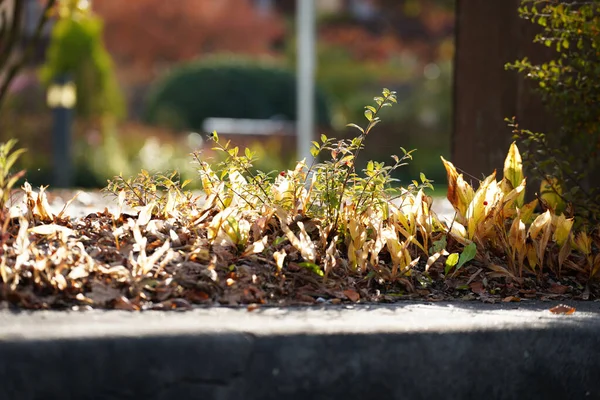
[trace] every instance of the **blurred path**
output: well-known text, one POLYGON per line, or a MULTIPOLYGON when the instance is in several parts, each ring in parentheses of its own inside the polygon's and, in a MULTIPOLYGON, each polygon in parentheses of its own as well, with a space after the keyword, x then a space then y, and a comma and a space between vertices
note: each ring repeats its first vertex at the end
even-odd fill
MULTIPOLYGON (((117 205, 116 198, 111 195, 107 195, 98 191, 81 191, 75 200, 69 206, 64 213, 73 218, 85 217, 91 213, 102 211, 106 208, 112 212, 117 211, 117 205)), ((53 213, 59 213, 68 201, 74 197, 78 190, 53 190, 48 193, 48 199, 53 213)), ((454 210, 446 198, 442 197, 434 197, 433 208, 440 218, 452 219, 454 214, 454 210)), ((135 212, 128 208, 122 212, 135 212)), ((199 196, 202 192, 198 191, 193 193, 199 196)))

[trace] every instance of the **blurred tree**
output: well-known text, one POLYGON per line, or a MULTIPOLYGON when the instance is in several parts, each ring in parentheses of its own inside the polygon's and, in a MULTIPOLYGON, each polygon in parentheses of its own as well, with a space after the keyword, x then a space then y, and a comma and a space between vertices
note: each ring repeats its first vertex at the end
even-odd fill
POLYGON ((102 37, 103 25, 101 19, 92 14, 87 1, 75 0, 60 0, 58 11, 60 17, 52 30, 50 46, 47 51, 46 61, 41 71, 41 79, 45 84, 49 84, 56 78, 63 75, 70 75, 74 79, 77 90, 77 102, 76 107, 78 115, 85 118, 101 117, 106 115, 117 116, 124 116, 124 101, 115 77, 111 58, 104 48, 102 37))
POLYGON ((23 17, 25 2, 22 0, 0 0, 0 107, 2 107, 9 88, 11 83, 19 71, 27 62, 31 56, 33 51, 40 39, 44 28, 51 16, 51 11, 56 4, 56 0, 43 0, 43 10, 39 15, 33 35, 23 43, 24 36, 23 17), (22 51, 18 52, 19 46, 23 42, 22 51))
POLYGON ((129 1, 117 0, 102 0, 94 2, 93 9, 104 19, 106 28, 104 35, 107 47, 126 76, 128 82, 146 82, 163 72, 174 63, 191 60, 209 53, 228 52, 257 55, 274 54, 284 37, 285 31, 284 21, 276 14, 254 7, 252 0, 229 0, 211 1, 189 0, 166 1, 162 0, 129 1))

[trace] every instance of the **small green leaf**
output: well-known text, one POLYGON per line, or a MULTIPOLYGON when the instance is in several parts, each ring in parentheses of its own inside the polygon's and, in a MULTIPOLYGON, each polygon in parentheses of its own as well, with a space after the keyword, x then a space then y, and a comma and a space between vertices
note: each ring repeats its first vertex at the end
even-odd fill
POLYGON ((459 259, 459 254, 457 253, 452 253, 447 257, 445 265, 445 274, 447 275, 452 268, 458 263, 459 259))
POLYGON ((325 143, 327 140, 328 139, 326 135, 325 134, 321 134, 321 138, 320 136, 322 143, 325 143))
POLYGON ((431 247, 430 252, 432 254, 439 252, 446 248, 447 244, 447 239, 445 234, 441 239, 438 240, 433 242, 433 246, 431 247))
POLYGON ((298 264, 300 266, 308 269, 318 275, 322 277, 324 276, 324 274, 320 267, 316 264, 311 262, 302 262, 298 264))
POLYGON ((14 164, 21 155, 23 153, 27 150, 25 149, 18 149, 13 152, 6 158, 5 165, 3 166, 6 171, 10 170, 13 166, 14 164))
POLYGON ((364 129, 356 124, 352 123, 345 125, 348 127, 352 127, 357 129, 362 133, 364 133, 364 129))
POLYGON ((286 241, 287 239, 286 237, 280 236, 274 240, 273 245, 276 246, 286 241))
POLYGON ((474 259, 476 255, 477 251, 475 243, 472 242, 464 248, 461 254, 457 264, 455 272, 459 270, 464 264, 474 259))

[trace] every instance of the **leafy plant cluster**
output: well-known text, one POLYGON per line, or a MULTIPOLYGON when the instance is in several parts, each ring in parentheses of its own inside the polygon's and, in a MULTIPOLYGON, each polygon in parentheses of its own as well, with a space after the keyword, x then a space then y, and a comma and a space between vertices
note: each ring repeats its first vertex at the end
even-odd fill
POLYGON ((536 64, 526 58, 507 65, 537 83, 537 88, 559 128, 555 131, 543 133, 533 132, 519 126, 515 120, 511 121, 515 136, 526 150, 525 159, 533 175, 543 180, 542 191, 546 191, 562 200, 563 211, 570 203, 576 214, 592 221, 598 221, 600 217, 600 132, 600 82, 597 78, 600 72, 600 3, 596 1, 573 1, 523 0, 519 12, 522 17, 538 25, 542 31, 534 37, 536 42, 555 50, 554 57, 547 62, 536 64))
MULTIPOLYGON (((404 188, 396 188, 397 198, 387 193, 395 183, 389 174, 409 161, 412 153, 405 151, 389 165, 371 162, 359 174, 354 162, 378 123, 381 110, 395 103, 395 93, 385 89, 372 106, 365 107, 366 127, 354 126, 358 133, 353 139, 335 140, 325 137, 313 143, 314 162, 299 161, 294 169, 269 173, 252 169, 256 156, 249 150, 241 151, 212 133, 216 151, 226 154, 224 162, 210 164, 199 152, 193 154, 206 196, 202 203, 192 196, 177 174, 153 176, 144 170, 135 178, 115 178, 106 189, 118 197, 118 210, 99 212, 75 221, 65 217, 64 210, 56 215, 50 210, 44 187, 37 194, 27 182, 23 188, 24 196, 19 208, 5 206, 7 218, 3 227, 0 269, 0 299, 32 309, 74 305, 78 307, 105 307, 135 310, 150 308, 189 308, 193 304, 276 304, 355 301, 392 301, 398 298, 437 298, 469 290, 484 300, 516 301, 544 290, 590 298, 590 285, 600 269, 600 236, 597 230, 577 229, 574 218, 555 213, 558 200, 537 213, 538 199, 525 203, 525 184, 521 156, 515 143, 510 147, 500 181, 493 172, 475 188, 468 184, 452 163, 442 158, 448 177, 448 199, 456 211, 453 220, 442 221, 432 209, 432 199, 422 190, 432 184, 425 176, 404 188), (124 205, 132 206, 135 213, 124 212, 124 205)), ((19 156, 7 149, 5 157, 9 161, 19 156)), ((14 180, 4 178, 4 190, 14 180)))

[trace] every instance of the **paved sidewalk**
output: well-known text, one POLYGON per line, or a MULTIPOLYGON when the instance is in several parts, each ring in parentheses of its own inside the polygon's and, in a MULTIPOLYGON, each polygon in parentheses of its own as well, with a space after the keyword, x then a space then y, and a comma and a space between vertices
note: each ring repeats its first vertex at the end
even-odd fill
POLYGON ((555 315, 547 311, 557 303, 530 302, 489 305, 480 303, 406 303, 391 306, 379 305, 297 308, 261 308, 251 312, 243 308, 207 308, 186 312, 154 312, 132 313, 117 311, 63 312, 0 312, 0 399, 237 399, 529 399, 567 399, 600 398, 600 334, 600 303, 569 303, 578 309, 573 315, 555 315))

